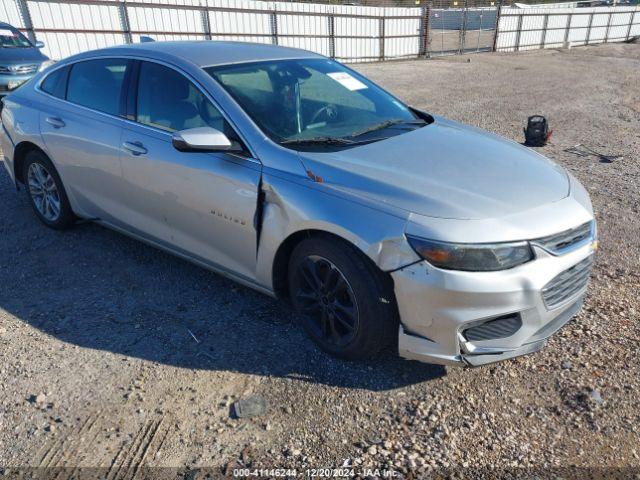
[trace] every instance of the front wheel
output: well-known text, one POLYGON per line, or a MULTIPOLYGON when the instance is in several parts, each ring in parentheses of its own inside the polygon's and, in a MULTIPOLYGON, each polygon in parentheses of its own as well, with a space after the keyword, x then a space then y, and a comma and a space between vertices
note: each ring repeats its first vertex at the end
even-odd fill
POLYGON ((23 173, 23 177, 30 202, 35 213, 44 224, 54 229, 63 229, 72 225, 75 219, 61 180, 53 164, 43 152, 32 150, 26 154, 23 173))
POLYGON ((391 343, 397 336, 397 312, 390 283, 360 251, 343 241, 329 237, 312 237, 301 242, 293 251, 289 266, 289 290, 293 306, 301 315, 301 322, 307 333, 322 349, 335 356, 347 359, 362 359, 372 356, 391 343))

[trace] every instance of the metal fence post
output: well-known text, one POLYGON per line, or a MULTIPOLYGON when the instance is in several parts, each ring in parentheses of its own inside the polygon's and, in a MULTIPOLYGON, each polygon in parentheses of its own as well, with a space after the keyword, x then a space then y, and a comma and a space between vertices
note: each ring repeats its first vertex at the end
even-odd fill
POLYGON ((502 0, 499 0, 497 7, 496 18, 494 32, 493 45, 492 50, 493 52, 497 51, 497 43, 499 31, 500 21, 501 12, 502 4, 502 0))
POLYGON ((480 23, 477 30, 478 32, 476 39, 477 39, 476 44, 475 52, 477 53, 481 50, 479 49, 480 45, 480 40, 481 34, 483 30, 483 20, 484 16, 482 12, 480 12, 479 15, 480 23))
POLYGON ((130 24, 127 7, 126 0, 121 0, 118 6, 118 11, 121 28, 125 39, 125 42, 129 44, 133 42, 131 32, 130 24))
POLYGON ((606 28, 604 40, 604 43, 607 43, 608 41, 610 30, 612 18, 612 14, 610 11, 608 18, 607 26, 606 28))
POLYGON ((520 41, 522 28, 524 13, 520 13, 518 16, 518 21, 516 35, 515 43, 515 47, 514 51, 519 51, 520 49, 520 41))
POLYGON ((328 23, 329 45, 329 57, 333 59, 335 58, 335 18, 332 14, 328 16, 328 23))
POLYGON ((468 0, 464 0, 463 8, 462 23, 460 31, 459 42, 459 49, 458 51, 461 55, 464 51, 466 33, 468 18, 468 0))
POLYGON ((543 22, 542 32, 540 48, 543 49, 545 48, 546 39, 549 15, 545 14, 543 22))
POLYGON ((630 35, 634 21, 637 10, 636 10, 632 12, 631 11, 631 15, 627 32, 626 36, 626 40, 628 40, 630 39, 630 35))
POLYGON ((592 25, 593 18, 594 14, 592 13, 591 12, 589 19, 589 21, 587 29, 587 33, 586 38, 585 45, 588 45, 589 43, 592 25))
POLYGON ((200 12, 202 25, 204 34, 205 35, 205 39, 210 40, 212 40, 211 24, 210 23, 209 13, 207 9, 203 8, 200 12))
POLYGON ((420 31, 419 42, 419 47, 418 52, 419 57, 429 57, 430 26, 431 1, 425 6, 421 6, 421 14, 419 30, 420 31))
POLYGON ((565 34, 564 38, 563 47, 567 48, 568 46, 570 32, 571 28, 572 20, 572 15, 573 14, 569 13, 567 19, 565 34))
POLYGON ((272 44, 277 45, 278 45, 278 29, 277 16, 277 12, 274 10, 270 15, 270 25, 272 41, 272 44))
POLYGON ((31 16, 29 9, 27 0, 16 0, 19 13, 21 18, 28 37, 33 44, 36 40, 33 24, 31 16))
POLYGON ((379 18, 379 59, 384 62, 385 59, 385 16, 379 18))

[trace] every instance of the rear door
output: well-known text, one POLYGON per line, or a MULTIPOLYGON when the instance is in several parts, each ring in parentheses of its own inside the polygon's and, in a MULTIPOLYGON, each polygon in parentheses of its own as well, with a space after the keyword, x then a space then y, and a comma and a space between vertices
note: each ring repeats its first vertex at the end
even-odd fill
POLYGON ((184 129, 208 126, 218 129, 234 140, 240 141, 240 137, 207 95, 182 72, 167 65, 148 61, 137 62, 131 88, 135 95, 128 100, 132 110, 131 119, 123 130, 121 155, 128 205, 127 220, 137 231, 150 239, 212 266, 230 271, 252 280, 255 270, 257 237, 253 222, 261 173, 261 164, 249 155, 222 153, 180 152, 172 146, 172 133, 184 129))
POLYGON ((124 110, 123 98, 125 78, 132 61, 122 58, 102 58, 77 62, 59 72, 55 71, 46 78, 40 88, 49 97, 48 101, 43 102, 40 115, 40 130, 48 151, 61 176, 76 209, 81 215, 102 219, 118 225, 124 213, 123 207, 126 203, 123 187, 120 160, 120 149, 123 120, 121 116, 124 110))

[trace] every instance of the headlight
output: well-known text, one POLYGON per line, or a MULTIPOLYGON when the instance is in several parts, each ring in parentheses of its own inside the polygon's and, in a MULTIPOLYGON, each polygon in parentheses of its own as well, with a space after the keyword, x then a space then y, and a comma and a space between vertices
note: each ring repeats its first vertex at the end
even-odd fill
POLYGON ((38 70, 40 72, 42 71, 51 65, 52 65, 56 62, 52 60, 46 60, 48 61, 44 61, 40 66, 38 70))
POLYGON ((508 269, 527 262, 534 258, 533 252, 528 242, 522 242, 487 244, 459 244, 436 241, 407 236, 410 245, 422 258, 438 268, 453 270, 472 271, 495 271, 508 269))
POLYGON ((20 80, 10 80, 7 84, 7 89, 10 91, 12 91, 16 89, 28 80, 22 79, 20 80))

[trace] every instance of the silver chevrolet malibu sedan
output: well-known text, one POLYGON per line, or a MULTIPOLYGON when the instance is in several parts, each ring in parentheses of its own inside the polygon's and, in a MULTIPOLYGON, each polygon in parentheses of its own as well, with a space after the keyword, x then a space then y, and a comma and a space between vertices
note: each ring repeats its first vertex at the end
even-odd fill
POLYGON ((210 41, 136 44, 83 53, 50 66, 4 100, 1 138, 5 166, 17 187, 24 186, 37 217, 51 229, 69 228, 78 218, 91 220, 173 253, 272 296, 289 299, 310 337, 325 351, 346 359, 364 358, 394 344, 402 357, 440 364, 481 365, 540 350, 548 338, 580 311, 596 247, 596 226, 588 193, 571 174, 545 157, 498 136, 413 108, 356 72, 328 58, 302 50, 266 45, 210 41))

